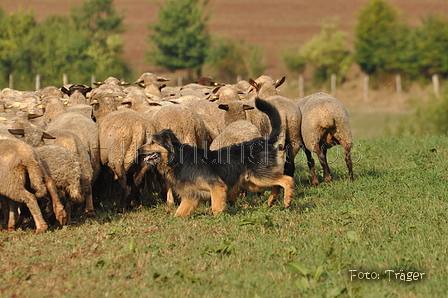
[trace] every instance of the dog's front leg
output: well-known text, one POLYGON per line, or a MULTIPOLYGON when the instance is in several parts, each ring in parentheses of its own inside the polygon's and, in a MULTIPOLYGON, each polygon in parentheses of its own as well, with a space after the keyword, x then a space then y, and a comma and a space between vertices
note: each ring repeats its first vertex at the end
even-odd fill
POLYGON ((212 213, 216 216, 219 212, 224 212, 226 208, 227 193, 228 187, 222 182, 217 185, 211 190, 211 201, 212 213))
POLYGON ((181 202, 174 216, 182 218, 186 218, 192 215, 193 213, 197 208, 199 204, 199 199, 194 199, 187 197, 181 197, 181 202))

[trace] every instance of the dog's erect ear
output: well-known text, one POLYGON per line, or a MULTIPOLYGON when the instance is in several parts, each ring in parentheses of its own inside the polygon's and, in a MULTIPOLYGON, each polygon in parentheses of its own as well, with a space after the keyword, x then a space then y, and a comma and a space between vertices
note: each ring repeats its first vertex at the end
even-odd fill
POLYGON ((70 96, 70 90, 65 87, 61 87, 61 89, 60 90, 64 93, 70 96))
POLYGON ((283 77, 275 82, 275 88, 277 88, 285 82, 285 76, 283 76, 283 77))
POLYGON ((222 104, 218 105, 218 108, 224 110, 228 111, 229 109, 229 108, 228 104, 222 104))
POLYGON ((249 105, 243 105, 242 109, 243 107, 243 110, 249 110, 254 109, 254 107, 249 105))

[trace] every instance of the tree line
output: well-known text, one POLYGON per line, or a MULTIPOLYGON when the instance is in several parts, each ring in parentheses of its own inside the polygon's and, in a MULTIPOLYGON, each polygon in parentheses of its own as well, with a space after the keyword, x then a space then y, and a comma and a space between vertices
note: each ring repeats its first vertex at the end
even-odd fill
MULTIPOLYGON (((35 75, 40 74, 43 85, 60 85, 61 73, 69 73, 71 82, 88 83, 92 75, 102 78, 113 76, 121 78, 129 76, 133 71, 123 58, 123 42, 121 35, 125 30, 123 25, 124 15, 113 7, 113 0, 88 0, 80 6, 73 7, 68 15, 52 15, 38 25, 32 11, 6 15, 0 7, 0 86, 6 86, 11 73, 15 76, 14 87, 20 90, 32 85, 35 75)), ((363 72, 378 80, 397 74, 410 81, 427 80, 435 73, 445 79, 448 75, 448 16, 429 14, 422 16, 420 27, 411 27, 401 15, 400 11, 385 0, 371 0, 360 10, 355 28, 354 52, 350 50, 346 41, 348 33, 337 29, 336 24, 324 24, 321 31, 305 44, 299 47, 292 45, 286 46, 280 54, 285 67, 289 72, 300 74, 308 67, 312 68, 315 81, 321 83, 329 80, 333 73, 342 81, 353 63, 357 63, 363 72)), ((212 35, 206 30, 211 14, 205 9, 210 0, 168 0, 160 4, 157 22, 148 25, 151 31, 147 39, 149 46, 145 57, 151 64, 171 71, 187 70, 190 79, 200 77, 204 68, 215 74, 217 79, 224 81, 234 81, 237 75, 248 77, 261 75, 267 66, 264 50, 261 46, 245 44, 243 40, 233 40, 212 35)))

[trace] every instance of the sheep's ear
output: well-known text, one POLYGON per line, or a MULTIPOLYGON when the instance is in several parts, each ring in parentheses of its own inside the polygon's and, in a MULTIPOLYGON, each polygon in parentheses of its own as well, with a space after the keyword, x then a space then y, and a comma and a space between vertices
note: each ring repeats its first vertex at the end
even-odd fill
POLYGON ((156 102, 149 102, 149 105, 152 106, 162 106, 162 105, 156 102))
POLYGON ((145 83, 140 81, 141 82, 138 82, 134 83, 141 87, 144 88, 146 87, 145 83))
POLYGON ((254 107, 249 105, 243 105, 243 110, 249 110, 254 109, 254 107))
POLYGON ((160 91, 167 86, 165 85, 167 84, 161 84, 161 86, 160 84, 158 88, 159 90, 160 91))
POLYGON ((126 86, 130 85, 130 83, 121 81, 121 82, 118 83, 119 86, 126 86))
POLYGON ((61 91, 66 94, 70 96, 70 90, 65 87, 61 87, 61 91))
POLYGON ((170 78, 158 77, 157 78, 158 83, 159 82, 170 81, 170 78))
POLYGON ((93 84, 96 86, 100 86, 104 84, 104 82, 94 82, 93 84))
POLYGON ((219 90, 221 87, 222 86, 217 86, 219 87, 214 88, 212 92, 212 93, 216 94, 219 90))
POLYGON ((217 106, 219 107, 218 108, 228 111, 229 109, 229 108, 228 104, 221 104, 217 106))
POLYGON ((250 85, 254 87, 258 92, 259 90, 259 85, 251 78, 249 78, 249 81, 248 81, 250 85))
POLYGON ((42 115, 28 113, 30 114, 27 115, 28 119, 35 119, 36 118, 44 116, 42 115))
POLYGON ((19 135, 24 136, 25 132, 24 133, 24 129, 8 129, 9 132, 14 135, 19 135))
POLYGON ((285 76, 283 76, 283 77, 275 82, 275 87, 277 88, 285 82, 285 76))
POLYGON ((52 136, 47 133, 44 132, 42 136, 42 138, 47 139, 56 139, 56 138, 52 136))

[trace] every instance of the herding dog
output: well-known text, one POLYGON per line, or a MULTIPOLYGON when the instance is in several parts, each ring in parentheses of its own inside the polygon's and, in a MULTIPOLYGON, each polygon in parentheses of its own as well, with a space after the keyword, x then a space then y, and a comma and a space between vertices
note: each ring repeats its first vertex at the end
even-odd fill
POLYGON ((280 133, 282 124, 278 111, 269 103, 256 97, 256 107, 268 115, 272 129, 268 139, 259 138, 215 150, 202 149, 181 143, 171 130, 166 129, 152 135, 147 143, 138 150, 139 155, 143 158, 143 162, 155 165, 160 174, 164 177, 181 199, 180 205, 175 213, 176 217, 189 217, 195 210, 201 200, 211 199, 211 208, 214 215, 225 211, 226 201, 234 201, 239 187, 252 191, 258 192, 270 186, 274 186, 268 201, 271 206, 280 193, 280 186, 284 188, 284 205, 289 208, 294 191, 294 181, 292 177, 283 174, 284 168, 283 151, 279 151, 275 144, 280 133))

